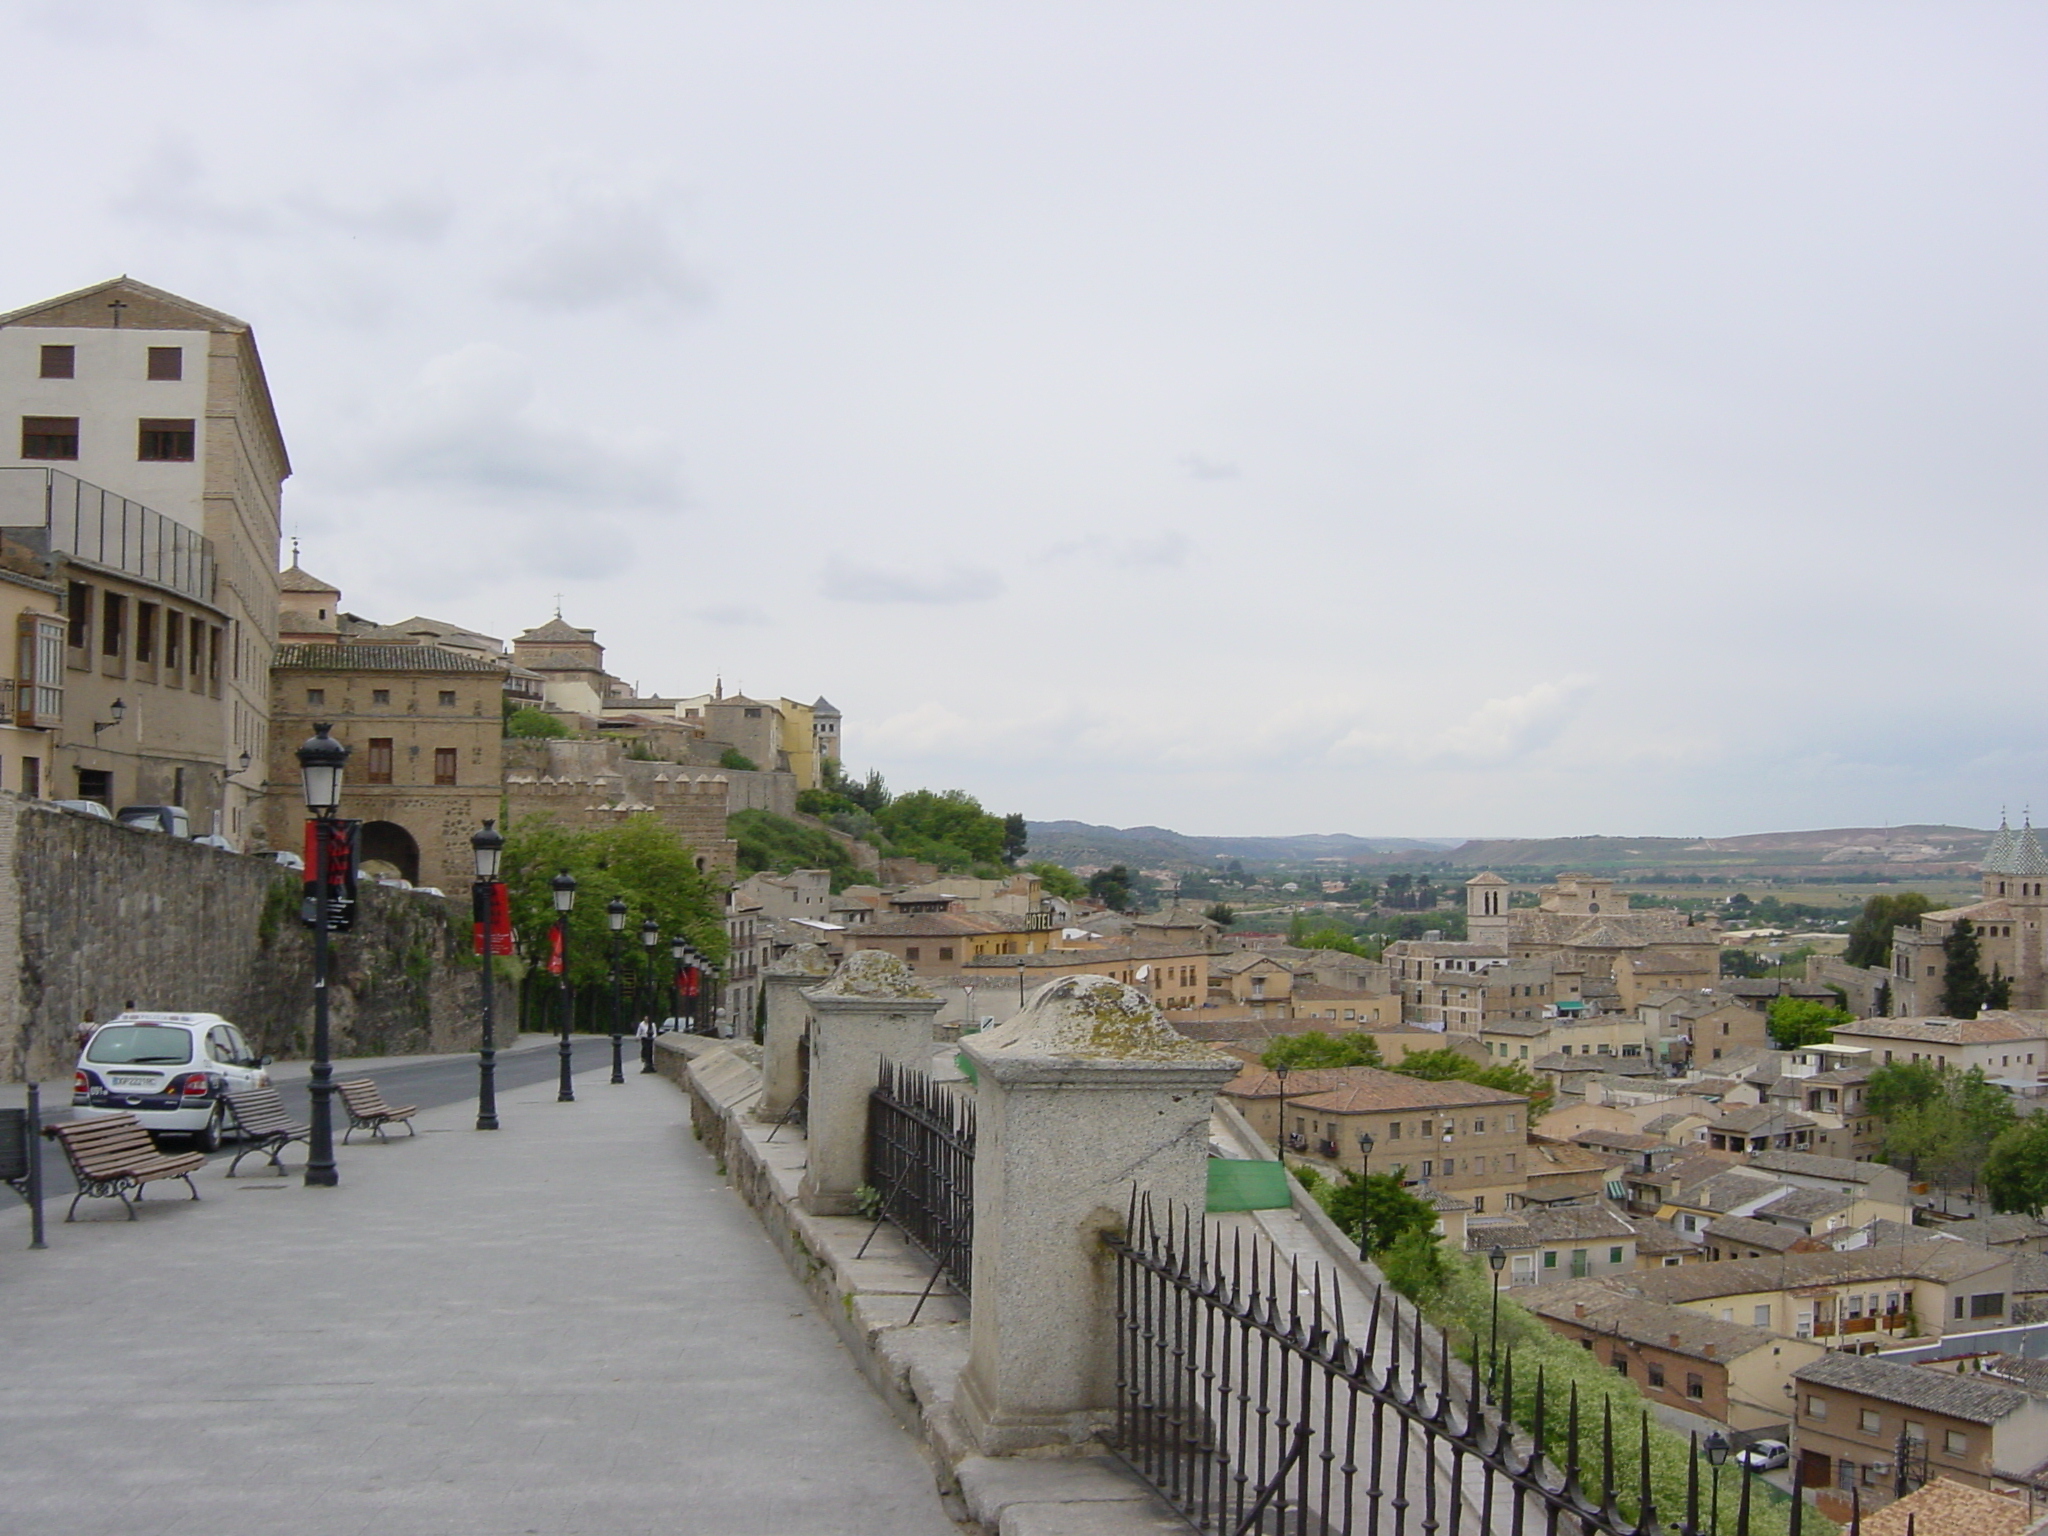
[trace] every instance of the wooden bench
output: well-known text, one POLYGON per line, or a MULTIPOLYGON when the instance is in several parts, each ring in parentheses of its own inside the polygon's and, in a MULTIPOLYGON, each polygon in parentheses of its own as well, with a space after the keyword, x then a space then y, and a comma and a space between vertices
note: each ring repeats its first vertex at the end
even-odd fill
POLYGON ((385 1127, 393 1123, 405 1123, 410 1135, 417 1135, 410 1119, 417 1113, 417 1106, 391 1107, 385 1104, 373 1079, 364 1078, 337 1083, 336 1087, 350 1120, 350 1125, 344 1136, 344 1145, 354 1129, 369 1129, 375 1139, 382 1139, 385 1127))
POLYGON ((306 1141, 311 1127, 293 1120, 282 1096, 275 1088, 257 1087, 228 1093, 226 1101, 241 1143, 226 1176, 233 1179, 241 1160, 252 1152, 263 1151, 278 1172, 286 1171, 278 1154, 293 1141, 306 1141))
POLYGON ((28 1126, 28 1111, 19 1109, 0 1109, 0 1182, 6 1183, 26 1202, 31 1200, 30 1184, 35 1148, 28 1126))
POLYGON ((195 1201, 200 1198, 189 1174, 203 1166, 207 1159, 200 1153, 162 1154, 140 1122, 130 1113, 67 1122, 45 1128, 45 1134, 61 1144, 79 1187, 65 1219, 73 1222, 79 1201, 88 1197, 119 1197, 131 1221, 137 1216, 127 1194, 132 1190, 139 1202, 148 1183, 164 1179, 183 1178, 195 1201))

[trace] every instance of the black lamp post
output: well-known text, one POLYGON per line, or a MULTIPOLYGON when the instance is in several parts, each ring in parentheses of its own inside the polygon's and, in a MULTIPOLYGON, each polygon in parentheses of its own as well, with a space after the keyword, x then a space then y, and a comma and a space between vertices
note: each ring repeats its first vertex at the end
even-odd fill
POLYGON ((622 1084, 624 1080, 622 1061, 622 1038, 620 1030, 619 960, 620 937, 625 923, 627 906, 622 897, 615 896, 607 905, 606 911, 610 950, 608 961, 612 1071, 610 1083, 622 1084))
POLYGON ((573 1102, 575 1098, 571 1070, 573 1007, 569 975, 569 919, 575 904, 577 883, 573 875, 564 870, 551 880, 553 904, 557 913, 557 952, 561 967, 559 987, 560 1026, 558 1102, 573 1102))
POLYGON ((1286 1083, 1291 1068, 1283 1065, 1274 1068, 1273 1072, 1278 1084, 1278 1114, 1276 1144, 1276 1152, 1283 1163, 1287 1137, 1286 1126, 1286 1083))
POLYGON ((1369 1258, 1369 1240, 1368 1199, 1365 1192, 1369 1166, 1369 1156, 1376 1140, 1368 1131, 1361 1131, 1356 1138, 1360 1154, 1361 1208, 1361 1225, 1358 1254, 1361 1261, 1369 1258))
POLYGON ((682 1021, 681 972, 691 951, 687 940, 681 936, 674 936, 670 941, 672 964, 670 974, 669 1003, 668 1017, 676 1022, 678 1030, 685 1027, 682 1021))
POLYGON ((655 952, 660 940, 659 925, 653 917, 644 919, 639 931, 646 958, 646 987, 641 1028, 641 1071, 643 1075, 655 1073, 654 1054, 654 1039, 656 1027, 654 1012, 656 1004, 655 952))
POLYGON ((330 738, 331 724, 315 723, 315 734, 297 750, 307 811, 316 823, 313 918, 314 940, 314 1060, 311 1073, 311 1112, 305 1185, 331 1187, 338 1184, 332 1130, 333 1067, 330 1058, 329 953, 331 847, 334 816, 338 808, 349 747, 330 738))
POLYGON ((1026 966, 1024 958, 1020 956, 1017 961, 1018 1005, 1020 1009, 1024 1006, 1026 999, 1025 993, 1026 983, 1026 966))
POLYGON ((1731 1447, 1729 1441, 1717 1431, 1709 1435, 1704 1447, 1705 1455, 1712 1470, 1709 1531, 1712 1536, 1719 1536, 1718 1515, 1719 1482, 1722 1468, 1728 1459, 1731 1447))
POLYGON ((478 1111, 476 1129, 493 1130, 500 1128, 495 1106, 495 1067, 493 974, 497 883, 505 839, 490 819, 470 838, 474 857, 483 952, 481 981, 482 1037, 479 1066, 478 1111))
POLYGON ((1492 1275, 1492 1295, 1488 1365, 1488 1392, 1493 1390, 1497 1360, 1498 1332, 1498 1313, 1501 1276, 1507 1261, 1507 1254, 1502 1246, 1496 1242, 1488 1252, 1488 1262, 1492 1275))

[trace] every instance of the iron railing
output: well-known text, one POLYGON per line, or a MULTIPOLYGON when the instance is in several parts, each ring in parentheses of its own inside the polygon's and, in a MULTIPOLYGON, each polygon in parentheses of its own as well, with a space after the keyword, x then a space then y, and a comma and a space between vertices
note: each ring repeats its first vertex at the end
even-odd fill
POLYGON ((202 534, 153 509, 61 471, 37 467, 0 468, 0 524, 15 539, 43 555, 67 554, 135 576, 210 605, 215 601, 217 562, 213 544, 202 534))
MULTIPOLYGON (((1532 1419, 1525 1434, 1495 1406, 1518 1401, 1513 1356, 1503 1357, 1498 1400, 1490 1400, 1416 1309, 1385 1289, 1374 1290, 1360 1343, 1346 1335, 1340 1289, 1319 1267, 1305 1274, 1269 1245, 1222 1244, 1198 1213, 1159 1214, 1135 1202, 1126 1235, 1110 1241, 1117 1268, 1117 1404, 1113 1449, 1198 1530, 1224 1536, 1557 1536, 1562 1528, 1582 1536, 1751 1536, 1751 1476, 1723 1512, 1717 1485, 1706 1499, 1696 1452, 1679 1519, 1662 1519, 1653 1496, 1649 1410, 1617 1427, 1611 1399, 1582 1416, 1577 1387, 1557 1393, 1539 1368, 1534 1393, 1519 1389, 1532 1419)), ((1800 1536, 1803 1506, 1796 1463, 1788 1530, 1800 1536)))
POLYGON ((962 1296, 969 1294, 971 1273, 975 1120, 972 1102, 915 1070, 884 1062, 871 1097, 868 1127, 868 1183, 879 1201, 878 1218, 890 1220, 962 1296))

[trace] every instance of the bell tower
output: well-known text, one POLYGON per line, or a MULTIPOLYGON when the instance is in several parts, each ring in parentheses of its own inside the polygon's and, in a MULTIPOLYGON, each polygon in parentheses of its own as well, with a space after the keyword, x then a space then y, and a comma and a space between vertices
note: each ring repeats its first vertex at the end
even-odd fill
POLYGON ((1474 877, 1465 883, 1468 939, 1474 942, 1508 943, 1508 901, 1511 884, 1497 874, 1489 871, 1474 877))

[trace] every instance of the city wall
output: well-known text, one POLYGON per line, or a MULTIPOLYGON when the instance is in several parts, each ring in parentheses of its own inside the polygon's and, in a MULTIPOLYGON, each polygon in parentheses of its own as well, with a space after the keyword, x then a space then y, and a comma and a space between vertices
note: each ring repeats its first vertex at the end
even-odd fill
MULTIPOLYGON (((76 1024, 88 1015, 102 1022, 126 1007, 216 1012, 238 1023, 260 1052, 282 1058, 309 1055, 312 1024, 312 939, 299 917, 302 876, 272 863, 101 821, 0 792, 0 976, 13 974, 13 986, 0 985, 0 1078, 61 1077, 76 1059, 76 1024)), ((333 937, 332 1019, 335 1056, 456 1051, 474 1048, 479 1027, 477 962, 470 956, 467 902, 372 886, 362 890, 354 931, 333 937)))

